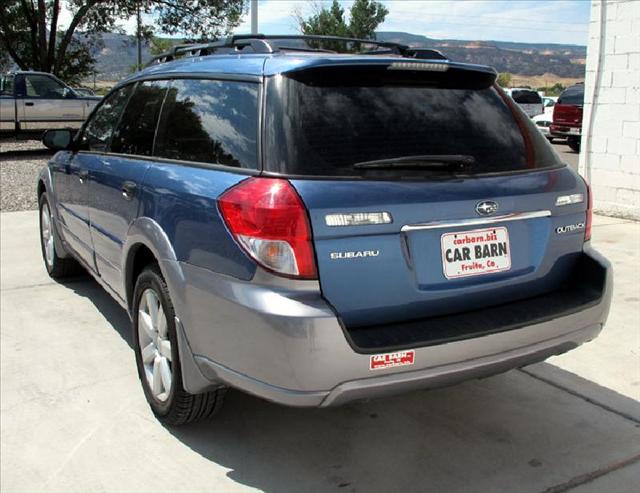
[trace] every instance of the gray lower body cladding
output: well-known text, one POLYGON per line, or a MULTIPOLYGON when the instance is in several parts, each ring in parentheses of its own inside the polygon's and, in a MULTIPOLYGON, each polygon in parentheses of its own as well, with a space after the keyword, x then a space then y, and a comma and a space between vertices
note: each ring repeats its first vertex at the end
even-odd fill
POLYGON ((179 319, 180 347, 185 388, 192 392, 200 392, 216 386, 228 385, 279 403, 297 406, 325 406, 341 404, 352 400, 387 395, 414 389, 443 386, 474 378, 480 378, 537 362, 569 350, 596 337, 606 322, 612 295, 612 275, 609 262, 587 246, 584 255, 602 270, 601 294, 582 309, 506 330, 437 344, 414 347, 413 365, 370 370, 371 351, 360 351, 354 346, 334 313, 321 296, 317 283, 281 280, 274 287, 272 277, 261 282, 266 274, 258 273, 252 282, 240 281, 183 263, 164 261, 162 265, 179 319))

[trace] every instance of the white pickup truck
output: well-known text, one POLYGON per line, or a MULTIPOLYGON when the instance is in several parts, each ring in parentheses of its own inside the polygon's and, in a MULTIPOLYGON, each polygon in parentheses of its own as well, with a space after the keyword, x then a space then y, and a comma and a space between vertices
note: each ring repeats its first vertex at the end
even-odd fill
POLYGON ((101 98, 94 96, 85 96, 76 92, 50 73, 27 71, 19 71, 0 75, 0 135, 14 135, 40 133, 48 129, 71 128, 78 129, 101 98))

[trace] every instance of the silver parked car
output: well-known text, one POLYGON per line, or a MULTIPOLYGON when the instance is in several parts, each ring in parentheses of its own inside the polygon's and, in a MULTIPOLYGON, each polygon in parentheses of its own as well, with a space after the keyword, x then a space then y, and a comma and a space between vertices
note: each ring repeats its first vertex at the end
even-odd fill
POLYGON ((0 133, 14 135, 32 133, 40 133, 48 129, 65 128, 78 129, 93 109, 102 98, 98 96, 88 96, 78 93, 52 74, 43 72, 19 71, 0 75, 0 133))

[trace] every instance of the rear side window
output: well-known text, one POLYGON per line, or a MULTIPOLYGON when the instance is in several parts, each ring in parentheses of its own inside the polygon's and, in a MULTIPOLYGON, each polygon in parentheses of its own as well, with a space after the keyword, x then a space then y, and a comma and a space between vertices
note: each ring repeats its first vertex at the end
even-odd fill
POLYGON ((65 86, 51 77, 43 75, 25 75, 26 95, 29 98, 36 98, 59 99, 65 97, 65 86))
POLYGON ((258 84, 229 81, 183 79, 185 80, 173 80, 167 94, 159 124, 154 155, 166 158, 257 169, 258 99, 258 84))
POLYGON ((521 104, 542 104, 542 98, 538 93, 534 91, 514 90, 512 93, 512 97, 515 102, 521 104))
POLYGON ((6 95, 13 96, 14 90, 14 75, 8 75, 4 76, 0 79, 0 95, 6 95))
POLYGON ((387 169, 383 170, 363 169, 358 163, 414 156, 470 156, 474 164, 464 174, 504 172, 559 166, 561 162, 534 124, 517 107, 512 110, 492 86, 476 88, 455 84, 451 85, 444 79, 432 84, 389 80, 376 84, 374 77, 360 77, 356 85, 352 73, 345 83, 320 77, 307 81, 284 77, 268 80, 265 128, 265 170, 281 174, 375 178, 398 177, 418 178, 453 173, 450 169, 387 169))
POLYGON ((84 148, 96 152, 103 152, 107 151, 110 140, 123 110, 131 93, 133 86, 129 85, 116 91, 107 97, 95 111, 85 127, 82 139, 84 148))
POLYGON ((584 86, 574 86, 565 90, 561 95, 558 100, 558 104, 569 104, 582 106, 584 99, 584 86))
POLYGON ((119 124, 114 134, 111 146, 111 152, 134 155, 151 156, 157 121, 168 84, 168 81, 147 81, 137 84, 125 109, 119 124))

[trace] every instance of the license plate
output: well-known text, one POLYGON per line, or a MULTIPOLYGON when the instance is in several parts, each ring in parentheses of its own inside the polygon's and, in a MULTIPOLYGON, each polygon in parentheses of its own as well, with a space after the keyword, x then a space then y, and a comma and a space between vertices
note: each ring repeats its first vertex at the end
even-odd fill
POLYGON ((441 236, 442 259, 444 276, 449 279, 488 274, 509 270, 511 266, 510 246, 508 232, 506 227, 500 227, 453 233, 446 233, 441 236))

